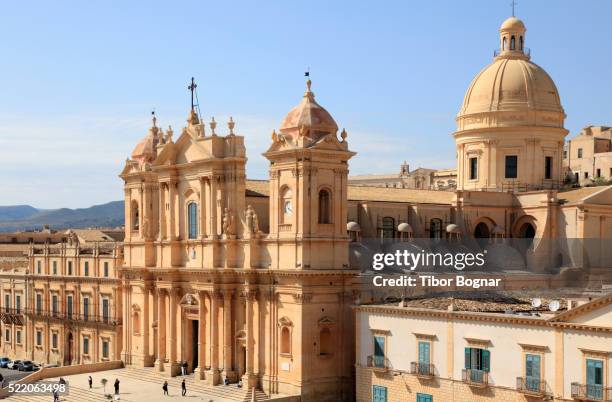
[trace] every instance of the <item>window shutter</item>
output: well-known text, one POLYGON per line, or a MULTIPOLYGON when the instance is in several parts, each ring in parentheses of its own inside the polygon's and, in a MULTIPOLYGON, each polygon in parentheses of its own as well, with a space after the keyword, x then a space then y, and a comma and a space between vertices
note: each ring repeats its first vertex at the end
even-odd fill
POLYGON ((468 347, 466 347, 465 350, 465 369, 471 369, 471 353, 472 349, 468 347))
POLYGON ((482 356, 483 362, 482 366, 483 371, 489 372, 490 370, 490 351, 488 350, 482 350, 482 356))

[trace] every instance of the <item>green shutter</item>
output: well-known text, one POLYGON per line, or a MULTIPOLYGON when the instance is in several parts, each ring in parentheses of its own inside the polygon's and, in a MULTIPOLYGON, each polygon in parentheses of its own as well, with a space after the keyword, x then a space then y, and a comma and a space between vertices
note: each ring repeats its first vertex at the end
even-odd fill
POLYGON ((419 342, 418 347, 418 358, 419 363, 428 364, 430 363, 430 346, 429 342, 419 342))
POLYGON ((488 350, 482 350, 482 370, 488 372, 490 371, 490 351, 488 350))
POLYGON ((471 369, 471 360, 472 348, 466 347, 465 350, 465 369, 471 369))

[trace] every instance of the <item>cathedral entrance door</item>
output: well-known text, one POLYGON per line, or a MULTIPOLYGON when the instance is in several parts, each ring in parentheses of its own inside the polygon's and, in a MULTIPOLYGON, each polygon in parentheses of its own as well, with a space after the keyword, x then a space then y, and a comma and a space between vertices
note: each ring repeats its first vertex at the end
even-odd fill
POLYGON ((192 360, 191 364, 192 370, 199 366, 198 365, 199 347, 198 349, 199 327, 199 320, 191 320, 192 328, 192 337, 191 341, 192 345, 191 356, 192 360))

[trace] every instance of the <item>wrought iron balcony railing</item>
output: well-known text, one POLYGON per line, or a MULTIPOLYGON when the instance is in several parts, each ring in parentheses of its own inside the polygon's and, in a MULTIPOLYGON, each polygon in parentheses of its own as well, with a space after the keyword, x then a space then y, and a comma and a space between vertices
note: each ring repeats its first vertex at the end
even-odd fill
POLYGON ((434 365, 429 363, 419 362, 411 362, 411 373, 420 377, 434 377, 435 375, 434 365))
POLYGON ((392 368, 389 359, 384 356, 375 355, 371 355, 367 357, 367 367, 375 369, 375 370, 386 371, 392 368))
POLYGON ((547 385, 545 381, 539 378, 529 377, 516 377, 516 387, 517 391, 527 394, 538 395, 543 395, 547 393, 547 385))
POLYGON ((462 381, 470 385, 479 386, 483 387, 488 386, 488 377, 489 373, 483 370, 469 369, 462 369, 462 381))
POLYGON ((589 384, 581 384, 575 382, 571 384, 571 394, 572 398, 585 401, 598 401, 607 402, 612 401, 612 387, 605 388, 601 385, 589 384))
POLYGON ((77 322, 89 322, 99 324, 104 324, 113 326, 122 324, 122 318, 118 317, 113 317, 109 315, 105 315, 83 314, 84 313, 79 314, 67 312, 66 313, 57 311, 40 309, 33 309, 27 311, 28 314, 39 317, 59 319, 60 320, 65 320, 77 322))

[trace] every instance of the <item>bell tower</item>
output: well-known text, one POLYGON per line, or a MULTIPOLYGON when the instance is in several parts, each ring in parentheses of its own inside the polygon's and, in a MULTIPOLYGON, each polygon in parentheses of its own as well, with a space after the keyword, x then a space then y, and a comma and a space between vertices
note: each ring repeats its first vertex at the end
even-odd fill
POLYGON ((270 238, 277 239, 278 259, 272 258, 272 268, 291 269, 342 269, 348 266, 348 238, 346 233, 348 160, 355 154, 348 149, 347 134, 344 129, 337 138, 338 127, 331 115, 315 101, 315 96, 311 89, 312 82, 308 78, 306 91, 299 104, 288 113, 277 132, 272 132, 272 144, 264 156, 270 160, 270 238))

